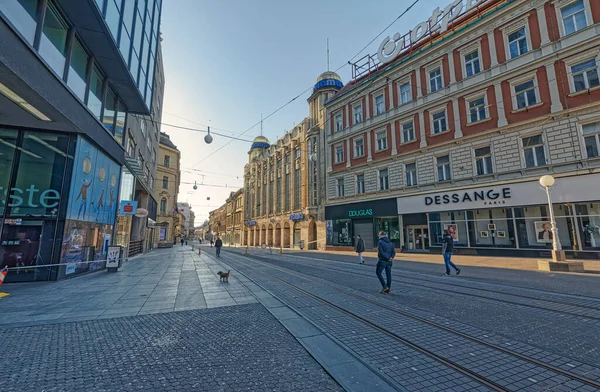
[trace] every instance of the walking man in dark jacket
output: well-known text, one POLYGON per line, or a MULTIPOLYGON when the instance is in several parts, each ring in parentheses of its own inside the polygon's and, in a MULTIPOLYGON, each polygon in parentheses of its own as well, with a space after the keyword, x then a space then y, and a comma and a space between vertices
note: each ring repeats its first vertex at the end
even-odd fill
POLYGON ((454 268, 456 272, 456 275, 459 275, 461 271, 451 260, 451 257, 453 252, 454 242, 454 237, 450 234, 448 230, 444 230, 442 240, 442 249, 445 266, 446 271, 445 271, 444 275, 449 276, 451 275, 450 267, 454 268))
POLYGON ((382 286, 382 289, 380 293, 384 293, 389 294, 391 287, 391 274, 392 262, 396 254, 393 243, 389 239, 384 231, 379 231, 378 254, 378 261, 376 271, 377 276, 382 286), (382 273, 385 268, 386 280, 384 280, 382 273))
POLYGON ((357 253, 359 257, 359 262, 364 265, 364 259, 362 255, 362 254, 365 250, 365 246, 364 241, 360 235, 356 235, 356 243, 355 250, 357 253))
POLYGON ((223 245, 223 243, 219 236, 218 238, 217 236, 217 240, 215 241, 216 255, 216 256, 220 258, 220 252, 223 245))

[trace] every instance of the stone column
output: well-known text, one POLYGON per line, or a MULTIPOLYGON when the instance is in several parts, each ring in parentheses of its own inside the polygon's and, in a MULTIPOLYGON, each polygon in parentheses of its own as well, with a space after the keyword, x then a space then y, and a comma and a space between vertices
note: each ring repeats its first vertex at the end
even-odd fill
MULTIPOLYGON (((496 104, 498 115, 498 122, 497 127, 500 128, 508 125, 505 112, 505 104, 503 98, 502 91, 500 82, 494 85, 496 104)), ((510 101, 507 105, 513 105, 510 101)))
POLYGON ((419 111, 419 130, 421 139, 420 142, 420 148, 423 148, 427 146, 426 136, 425 125, 425 121, 423 111, 419 111))
POLYGON ((368 149, 367 162, 373 161, 372 160, 371 137, 371 131, 370 131, 366 134, 367 142, 367 151, 368 149))
POLYGON ((452 104, 454 117, 454 122, 453 126, 455 127, 454 138, 457 139, 462 137, 463 136, 460 119, 460 112, 457 98, 455 96, 452 100, 452 104))
POLYGON ((547 23, 544 5, 542 5, 538 7, 537 6, 536 11, 540 30, 541 40, 541 46, 543 46, 549 43, 550 43, 550 41, 547 23))
POLYGON ((562 111, 564 109, 562 103, 560 99, 560 94, 556 78, 557 78, 554 66, 554 62, 549 64, 545 64, 547 75, 548 85, 550 93, 551 101, 551 112, 554 113, 562 111))
POLYGON ((497 48, 496 49, 494 30, 491 31, 487 33, 487 34, 489 46, 491 63, 491 67, 498 65, 497 48))

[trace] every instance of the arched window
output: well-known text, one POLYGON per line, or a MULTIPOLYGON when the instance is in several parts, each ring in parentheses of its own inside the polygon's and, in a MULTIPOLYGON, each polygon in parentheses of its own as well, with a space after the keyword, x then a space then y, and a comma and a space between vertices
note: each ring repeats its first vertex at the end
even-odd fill
POLYGON ((162 198, 160 204, 160 213, 165 216, 167 207, 167 202, 166 198, 162 198))

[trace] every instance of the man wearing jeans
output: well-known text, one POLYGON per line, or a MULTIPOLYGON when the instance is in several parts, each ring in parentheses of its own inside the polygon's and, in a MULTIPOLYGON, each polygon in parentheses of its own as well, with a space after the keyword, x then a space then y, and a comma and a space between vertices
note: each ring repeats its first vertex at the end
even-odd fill
POLYGON ((459 275, 461 271, 451 260, 452 252, 453 254, 454 239, 452 235, 450 234, 448 230, 444 230, 442 240, 442 249, 445 266, 446 272, 443 274, 450 277, 451 273, 450 267, 454 268, 456 272, 456 275, 459 275))
POLYGON ((356 235, 356 243, 355 250, 357 253, 359 257, 359 262, 364 265, 364 259, 362 255, 362 254, 365 250, 365 246, 364 241, 360 235, 356 235))
POLYGON ((389 294, 391 287, 391 274, 392 262, 395 256, 395 251, 394 246, 384 231, 379 231, 378 254, 378 262, 376 268, 376 274, 382 286, 382 289, 380 293, 384 293, 389 294), (383 279, 382 273, 385 268, 386 280, 383 279))

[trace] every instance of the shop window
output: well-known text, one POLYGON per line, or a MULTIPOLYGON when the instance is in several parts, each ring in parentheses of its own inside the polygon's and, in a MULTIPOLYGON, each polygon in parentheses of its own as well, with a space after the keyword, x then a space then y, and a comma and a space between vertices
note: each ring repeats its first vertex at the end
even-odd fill
POLYGON ((335 117, 336 131, 340 131, 343 130, 343 125, 342 114, 337 114, 335 117))
POLYGON ((382 151, 387 149, 387 131, 384 130, 376 133, 376 151, 382 151))
POLYGON ((384 113, 385 109, 384 104, 384 98, 383 93, 375 98, 375 105, 376 113, 374 114, 378 115, 384 113))
POLYGON ((512 209, 508 208, 497 208, 495 209, 483 209, 467 211, 467 222, 470 246, 473 247, 503 247, 516 248, 515 231, 512 216, 512 209))
POLYGON ((546 162, 544 146, 542 135, 535 135, 537 136, 527 137, 522 139, 525 162, 525 166, 528 168, 541 166, 545 166, 546 162))
MULTIPOLYGON (((533 248, 552 249, 553 235, 551 231, 550 216, 547 206, 527 206, 529 207, 514 208, 515 219, 516 218, 518 242, 520 248, 533 248)), ((563 249, 573 248, 575 229, 574 225, 575 219, 572 215, 572 211, 568 206, 559 204, 554 204, 554 213, 558 231, 559 239, 563 249)))
POLYGON ((377 222, 377 233, 384 231, 387 235, 390 240, 396 248, 400 248, 400 233, 399 222, 398 217, 385 217, 383 218, 378 218, 376 224, 377 222))
POLYGON ((449 155, 444 155, 446 156, 441 156, 436 158, 437 178, 438 181, 446 181, 451 179, 451 171, 449 155))
POLYGON ((479 51, 477 49, 465 55, 464 56, 465 68, 465 72, 466 78, 477 74, 481 72, 481 68, 479 55, 479 51))
POLYGON ((434 135, 442 133, 448 130, 447 125, 446 112, 445 108, 444 110, 431 114, 432 128, 432 134, 434 135))
POLYGON ((327 244, 335 246, 352 246, 353 242, 352 241, 353 234, 352 225, 352 220, 348 219, 341 219, 339 220, 327 221, 327 244))
POLYGON ((55 217, 58 213, 60 199, 68 196, 60 194, 65 178, 65 167, 71 167, 72 156, 68 152, 69 136, 44 132, 25 132, 20 150, 19 161, 14 163, 18 165, 17 175, 9 197, 8 214, 12 216, 43 217, 55 217))
POLYGON ((358 123, 362 122, 362 105, 359 104, 359 105, 354 106, 354 124, 358 124, 358 123))
POLYGON ((597 62, 595 59, 591 59, 571 66, 571 75, 573 86, 574 92, 577 92, 590 89, 596 87, 600 85, 597 62))
POLYGON ((379 190, 389 190, 389 186, 388 169, 381 169, 383 170, 379 170, 379 190))
POLYGON ((448 230, 453 237, 455 245, 460 246, 468 246, 467 235, 467 228, 466 215, 464 211, 449 211, 451 212, 429 213, 430 245, 441 247, 443 230, 448 230))
POLYGON ((38 5, 38 0, 2 0, 0 3, 0 10, 16 28, 29 43, 33 45, 37 25, 36 18, 36 13, 38 5))
POLYGON ((345 195, 344 188, 344 179, 337 179, 337 195, 338 197, 342 197, 345 195))
POLYGON ((583 0, 578 0, 560 9, 561 16, 565 35, 571 34, 584 28, 588 26, 585 10, 584 4, 583 0))
POLYGON ((475 159, 477 172, 477 175, 481 175, 492 174, 493 172, 491 149, 489 146, 480 148, 474 150, 475 155, 475 159))
POLYGON ((417 176, 416 163, 405 164, 406 180, 406 186, 416 186, 417 184, 417 176))
POLYGON ((412 120, 402 124, 402 143, 407 143, 416 140, 415 135, 414 127, 414 123, 412 120))
POLYGON ((583 134, 584 138, 587 157, 590 158, 599 157, 600 147, 600 122, 594 122, 596 123, 586 124, 582 126, 583 134))
POLYGON ((364 156, 364 140, 365 139, 361 138, 354 141, 354 157, 357 158, 364 156))
POLYGON ((412 101, 412 94, 411 87, 410 83, 406 82, 402 84, 401 84, 399 88, 400 92, 400 102, 401 104, 405 104, 411 101, 412 101))
POLYGON ((585 250, 600 250, 600 203, 580 204, 576 205, 576 209, 578 217, 579 227, 579 231, 581 234, 581 238, 582 248, 585 250))
POLYGON ((65 55, 66 41, 68 29, 68 25, 60 15, 55 6, 49 2, 46 11, 39 49, 40 54, 57 75, 62 78, 65 64, 65 55))
POLYGON ((86 86, 86 75, 89 56, 83 47, 77 39, 73 40, 72 49, 69 67, 69 71, 67 80, 67 84, 79 99, 83 102, 85 98, 86 86))
POLYGON ((509 54, 511 59, 515 58, 527 53, 528 51, 527 32, 525 26, 523 26, 516 30, 511 32, 507 36, 509 54))
POLYGON ((0 140, 3 140, 0 144, 0 163, 0 216, 4 215, 4 206, 7 200, 6 191, 9 187, 10 183, 10 178, 16 145, 18 132, 16 130, 0 128, 0 140))
POLYGON ((358 174, 356 178, 357 189, 356 193, 359 194, 364 194, 365 192, 365 181, 364 174, 358 174))
POLYGON ((442 77, 441 68, 439 65, 438 67, 434 69, 429 71, 429 75, 430 89, 431 93, 441 89, 443 86, 443 82, 442 77))

